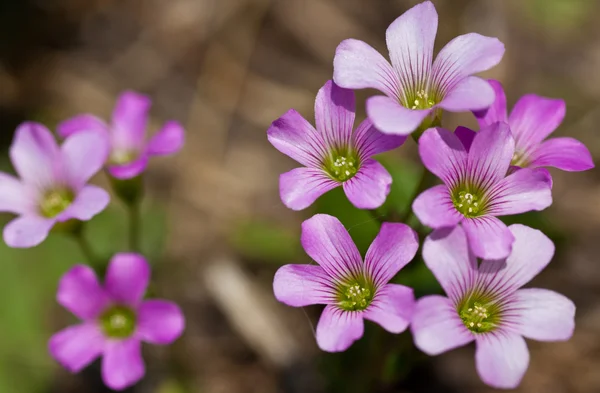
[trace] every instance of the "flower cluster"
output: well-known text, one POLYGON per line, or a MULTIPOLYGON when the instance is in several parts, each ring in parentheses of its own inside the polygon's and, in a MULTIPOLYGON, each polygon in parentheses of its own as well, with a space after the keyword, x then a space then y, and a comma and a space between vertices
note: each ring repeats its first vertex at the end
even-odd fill
POLYGON ((364 319, 375 322, 391 333, 399 333, 410 327, 416 346, 431 356, 476 341, 476 368, 483 382, 498 388, 514 388, 520 383, 530 360, 524 337, 542 341, 558 341, 570 338, 574 329, 575 305, 559 293, 542 289, 520 289, 550 263, 555 250, 552 241, 539 231, 522 225, 507 226, 498 217, 545 209, 552 204, 552 178, 546 167, 553 167, 568 171, 583 171, 594 167, 588 148, 573 138, 544 139, 559 126, 565 114, 565 101, 532 95, 521 97, 508 117, 504 90, 499 82, 473 76, 500 63, 505 47, 498 39, 471 33, 450 40, 433 61, 433 49, 438 19, 433 3, 426 1, 405 12, 389 26, 385 35, 391 63, 365 42, 353 39, 342 41, 335 52, 333 78, 320 89, 315 102, 315 128, 293 109, 272 123, 266 135, 275 148, 304 165, 280 176, 280 195, 284 204, 295 211, 307 208, 324 193, 341 185, 349 201, 359 209, 376 209, 384 203, 390 191, 391 176, 372 156, 400 147, 410 133, 418 142, 419 155, 427 171, 440 179, 442 184, 419 190, 412 203, 412 211, 422 225, 433 229, 424 240, 421 256, 448 296, 432 295, 415 300, 412 288, 391 283, 396 274, 415 257, 420 243, 416 232, 404 223, 384 222, 363 260, 348 232, 336 218, 321 213, 303 222, 301 242, 306 252, 318 265, 285 265, 276 272, 273 284, 275 298, 289 306, 326 305, 315 330, 318 347, 329 352, 343 351, 363 335, 364 319), (440 127, 443 111, 472 111, 480 124, 479 132, 460 126, 453 132, 440 127), (373 88, 385 94, 366 99, 367 118, 353 131, 355 105, 353 89, 373 88))

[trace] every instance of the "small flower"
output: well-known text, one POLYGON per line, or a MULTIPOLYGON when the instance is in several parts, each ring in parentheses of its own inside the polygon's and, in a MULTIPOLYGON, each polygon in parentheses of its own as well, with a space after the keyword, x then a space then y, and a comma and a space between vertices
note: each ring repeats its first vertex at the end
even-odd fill
POLYGON ((570 137, 562 137, 545 140, 560 124, 565 116, 566 108, 564 100, 547 98, 532 94, 525 95, 518 100, 509 116, 507 116, 506 99, 502 85, 497 80, 488 80, 496 93, 496 98, 492 106, 486 111, 475 112, 481 128, 498 121, 507 122, 515 139, 515 152, 512 159, 511 165, 521 167, 535 168, 540 167, 555 167, 567 171, 582 171, 594 168, 594 164, 590 153, 583 143, 570 137))
POLYGON ((145 375, 145 367, 141 352, 141 341, 156 344, 170 344, 180 336, 184 329, 184 318, 177 304, 163 300, 142 300, 150 278, 150 266, 140 254, 123 253, 114 255, 107 269, 104 286, 100 285, 94 272, 89 266, 79 265, 74 267, 61 278, 57 294, 57 301, 81 320, 80 324, 66 328, 52 336, 49 342, 49 350, 52 356, 67 369, 72 372, 78 372, 102 355, 102 377, 105 384, 113 390, 121 390, 136 383, 145 375))
POLYGON ((58 127, 58 133, 63 137, 85 130, 99 130, 109 139, 111 147, 107 165, 107 169, 112 176, 119 179, 129 179, 137 176, 143 172, 147 165, 149 157, 159 155, 168 155, 176 153, 182 148, 184 141, 184 129, 177 121, 167 121, 160 131, 153 136, 150 140, 146 142, 146 129, 151 101, 148 97, 131 91, 127 91, 120 95, 112 116, 112 122, 110 126, 100 119, 92 115, 86 114, 77 116, 61 123, 58 127))
POLYGON ((358 208, 371 209, 381 206, 389 193, 392 179, 386 169, 371 157, 376 154, 391 150, 399 146, 405 141, 405 137, 384 135, 377 131, 368 120, 363 121, 353 133, 353 127, 355 116, 355 99, 353 91, 338 87, 332 81, 328 81, 319 91, 315 104, 316 131, 299 113, 292 109, 273 122, 267 133, 269 141, 278 150, 305 166, 280 175, 280 196, 285 205, 294 210, 300 210, 309 206, 320 196, 326 192, 341 185, 350 201, 358 208))
POLYGON ((322 350, 332 352, 344 351, 356 340, 362 337, 364 328, 363 318, 375 322, 390 332, 399 333, 406 329, 411 318, 414 306, 414 294, 411 288, 401 285, 388 283, 415 255, 418 248, 418 238, 414 231, 404 224, 398 223, 383 223, 380 232, 371 245, 366 255, 364 263, 359 252, 349 234, 337 218, 328 215, 318 214, 303 223, 301 240, 306 253, 320 265, 286 265, 280 268, 275 275, 273 285, 275 297, 281 302, 294 307, 301 307, 314 304, 326 304, 316 329, 317 343, 322 350))
POLYGON ((386 39, 392 65, 373 48, 364 42, 354 39, 346 39, 338 46, 334 60, 334 81, 341 87, 354 89, 371 88, 377 89, 386 95, 368 98, 366 105, 367 114, 377 128, 386 133, 407 135, 414 131, 429 115, 435 115, 438 108, 454 112, 485 109, 494 102, 494 92, 484 80, 472 75, 489 69, 498 64, 504 53, 504 46, 499 40, 474 33, 458 36, 444 47, 433 63, 433 48, 438 25, 438 17, 434 6, 429 0, 413 7, 395 20, 386 30, 386 39))
POLYGON ((490 386, 509 389, 517 387, 528 367, 529 354, 524 337, 540 341, 560 341, 570 339, 574 329, 575 305, 566 297, 550 290, 533 288, 520 289, 548 265, 554 253, 554 245, 542 232, 522 225, 512 225, 508 228, 516 239, 511 253, 506 260, 484 260, 479 264, 468 248, 467 237, 463 229, 459 227, 436 230, 425 240, 423 247, 423 259, 440 283, 448 297, 436 295, 424 297, 418 300, 411 327, 416 347, 430 355, 436 355, 472 342, 476 342, 476 366, 481 379, 490 386))
POLYGON ((102 136, 92 131, 82 133, 68 137, 60 147, 51 132, 41 124, 26 121, 18 127, 9 152, 12 163, 20 179, 0 171, 0 211, 13 213, 19 216, 6 225, 3 232, 4 241, 11 247, 23 248, 36 246, 46 238, 50 230, 56 223, 74 219, 85 221, 90 219, 101 211, 108 205, 110 198, 106 190, 85 183, 102 168, 108 153, 108 146, 102 136))
POLYGON ((433 228, 450 227, 461 224, 466 232, 471 247, 476 256, 489 259, 497 259, 506 258, 510 252, 514 239, 507 227, 496 216, 517 214, 533 210, 543 210, 552 203, 551 188, 551 177, 545 169, 522 169, 506 176, 514 153, 514 141, 506 123, 495 123, 476 133, 463 127, 457 128, 456 133, 440 128, 433 128, 426 131, 419 140, 419 150, 422 161, 426 168, 442 180, 444 184, 432 187, 418 196, 413 203, 413 211, 422 223, 433 228))

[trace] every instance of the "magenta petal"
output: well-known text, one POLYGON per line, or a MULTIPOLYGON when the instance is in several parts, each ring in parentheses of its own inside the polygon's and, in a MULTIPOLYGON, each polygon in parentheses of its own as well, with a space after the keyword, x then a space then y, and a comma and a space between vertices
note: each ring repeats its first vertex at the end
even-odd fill
POLYGON ((432 228, 452 227, 458 224, 464 217, 455 207, 451 199, 449 191, 446 185, 438 185, 426 190, 416 197, 412 206, 413 211, 421 223, 432 228))
POLYGON ((406 140, 406 136, 392 135, 388 135, 377 130, 370 120, 366 119, 359 125, 354 134, 354 140, 353 144, 356 149, 361 160, 365 160, 377 154, 392 150, 402 145, 406 140))
POLYGON ((498 81, 491 79, 487 81, 495 92, 495 98, 493 104, 486 110, 476 112, 475 115, 478 121, 480 128, 483 128, 497 122, 508 122, 507 107, 506 98, 502 84, 498 81))
POLYGON ((488 214, 499 216, 505 215, 518 214, 534 210, 539 211, 544 209, 552 204, 552 196, 551 191, 552 181, 548 172, 542 168, 531 169, 524 168, 516 171, 499 182, 490 192, 490 201, 487 208, 488 214))
POLYGON ((84 265, 76 265, 63 275, 59 283, 57 294, 57 302, 76 316, 82 320, 92 320, 98 317, 109 303, 109 299, 105 292, 99 283, 96 275, 93 269, 84 265))
POLYGON ((279 301, 287 305, 295 307, 302 307, 315 304, 328 304, 336 302, 335 290, 333 280, 325 271, 322 267, 314 265, 299 265, 291 264, 280 267, 275 274, 273 282, 273 289, 275 298, 279 301))
POLYGON ((107 167, 108 171, 112 177, 123 180, 130 179, 139 175, 145 170, 148 163, 148 156, 144 154, 135 160, 127 164, 119 165, 111 165, 107 167))
POLYGON ((384 203, 391 189, 392 178, 388 171, 378 162, 372 159, 368 159, 360 164, 358 172, 350 179, 343 183, 343 188, 346 195, 352 204, 359 209, 374 209, 379 207, 384 203))
POLYGON ((44 125, 31 122, 27 122, 21 124, 17 129, 9 152, 12 163, 20 177, 24 183, 33 185, 39 189, 53 184, 60 175, 60 150, 52 134, 44 125))
POLYGON ((391 333, 397 334, 403 332, 408 326, 412 318, 415 307, 415 301, 413 289, 402 285, 394 284, 387 284, 379 289, 373 301, 363 313, 363 317, 378 324, 391 333))
POLYGON ((329 79, 325 84, 318 92, 315 102, 315 111, 316 129, 322 135, 327 147, 330 149, 341 148, 349 146, 351 141, 355 116, 355 96, 352 90, 339 87, 329 79))
POLYGON ((89 220, 107 207, 110 201, 110 196, 107 191, 97 186, 91 185, 86 185, 77 195, 75 200, 73 202, 58 218, 59 221, 64 221, 67 219, 74 218, 83 221, 89 220))
POLYGON ((511 298, 510 303, 510 314, 516 314, 513 325, 516 328, 518 333, 528 338, 543 341, 559 341, 568 340, 573 334, 575 326, 575 305, 571 300, 564 296, 551 290, 532 288, 518 290, 511 298))
POLYGON ((467 164, 467 151, 458 137, 448 130, 441 128, 432 128, 425 131, 419 140, 419 153, 424 166, 431 172, 441 179, 447 186, 451 187, 457 185, 464 177, 467 164))
POLYGON ((398 77, 395 71, 389 63, 382 55, 369 45, 362 41, 354 39, 346 39, 339 44, 336 50, 334 61, 334 69, 333 78, 336 84, 342 87, 353 89, 373 88, 382 92, 391 97, 398 97, 400 89, 398 77))
POLYGON ((461 142, 467 151, 468 152, 474 139, 476 135, 476 132, 466 127, 460 126, 456 128, 454 133, 461 142))
POLYGON ((560 99, 552 99, 543 97, 533 94, 529 94, 521 97, 514 106, 509 118, 509 125, 516 141, 516 145, 517 151, 524 152, 536 147, 540 143, 558 127, 564 118, 566 111, 566 106, 564 101, 560 99))
POLYGON ((468 161, 468 171, 467 176, 474 184, 486 187, 499 181, 505 177, 515 150, 515 143, 510 130, 506 123, 495 123, 479 131, 474 138, 469 150, 468 161))
POLYGON ((132 150, 139 150, 144 146, 146 129, 148 118, 148 113, 151 106, 151 100, 147 96, 130 91, 126 91, 119 96, 113 112, 111 128, 112 134, 113 149, 132 150))
POLYGON ((65 138, 73 134, 84 131, 94 131, 108 134, 109 130, 107 124, 99 118, 90 114, 82 114, 84 115, 79 115, 59 123, 57 127, 57 132, 60 137, 65 138))
POLYGON ((107 269, 105 280, 105 288, 107 292, 111 297, 115 301, 130 305, 135 306, 141 301, 147 288, 150 276, 150 267, 144 257, 138 254, 132 253, 117 253, 111 260, 107 269))
POLYGON ((102 361, 102 378, 106 386, 114 390, 122 390, 138 382, 145 375, 145 367, 141 352, 141 342, 137 339, 130 339, 121 341, 111 341, 107 342, 102 361))
POLYGON ((562 170, 569 171, 582 171, 594 168, 594 164, 590 153, 586 146, 579 141, 572 138, 565 137, 561 138, 553 138, 542 142, 536 150, 531 154, 529 167, 543 167, 548 166, 555 167, 562 170))
POLYGON ((54 225, 56 220, 52 219, 48 219, 35 215, 23 215, 12 220, 4 227, 3 234, 4 241, 9 247, 18 248, 27 248, 36 246, 45 240, 50 230, 54 225))
POLYGON ((400 135, 404 136, 408 135, 414 131, 432 111, 431 109, 419 110, 408 109, 400 104, 397 99, 383 96, 374 96, 367 99, 366 104, 366 110, 369 118, 380 131, 387 134, 400 135))
POLYGON ((179 151, 184 146, 185 131, 182 125, 175 121, 167 121, 164 125, 150 140, 146 148, 146 153, 150 155, 166 155, 173 154, 179 151))
POLYGON ((416 232, 406 225, 401 223, 383 223, 379 232, 369 248, 365 257, 365 269, 368 277, 373 280, 374 284, 378 286, 384 285, 390 280, 405 266, 414 258, 419 246, 419 240, 416 232))
POLYGON ((411 324, 411 330, 416 347, 427 354, 431 356, 437 355, 452 349, 460 347, 474 340, 474 336, 464 325, 457 312, 455 307, 449 299, 438 295, 432 295, 423 297, 417 301, 411 324))
POLYGON ((53 335, 49 341, 48 346, 49 351, 52 357, 58 361, 61 365, 71 372, 75 373, 80 371, 100 356, 104 348, 105 343, 105 339, 98 325, 94 323, 86 323, 69 327, 53 335))
POLYGON ((511 232, 505 224, 497 218, 493 216, 483 216, 474 218, 467 218, 462 221, 462 225, 466 233, 471 248, 476 257, 488 259, 502 259, 508 257, 512 249, 514 238, 511 232))
POLYGON ((180 337, 185 327, 185 320, 181 310, 177 304, 169 301, 152 299, 142 302, 137 313, 137 330, 136 335, 144 341, 154 344, 169 344, 180 337))
POLYGON ((1 172, 0 173, 0 212, 6 212, 18 214, 23 214, 31 211, 35 209, 35 200, 34 196, 25 186, 20 180, 11 175, 1 172))
POLYGON ((324 310, 320 318, 316 328, 316 337, 319 348, 328 352, 342 352, 349 348, 353 342, 362 337, 364 330, 364 324, 361 312, 350 312, 344 311, 333 305, 327 305, 324 310))
POLYGON ((303 167, 294 169, 280 175, 280 181, 279 185, 280 193, 280 197, 285 206, 293 210, 301 210, 307 208, 317 199, 326 192, 338 187, 340 183, 332 179, 321 169, 303 167))
POLYGON ((62 159, 65 172, 71 186, 77 189, 81 187, 94 175, 102 169, 108 157, 110 147, 108 137, 106 133, 95 131, 78 132, 68 137, 61 146, 62 159))
POLYGON ((475 357, 477 370, 483 382, 492 387, 503 389, 514 389, 519 385, 528 367, 529 361, 529 352, 525 340, 517 334, 498 331, 493 333, 481 334, 477 336, 476 345, 476 355, 475 357))
POLYGON ((473 76, 468 76, 463 79, 452 88, 438 105, 440 107, 448 111, 457 112, 479 110, 487 108, 493 104, 495 96, 493 90, 486 80, 473 76))
POLYGON ((302 227, 301 242, 307 254, 321 266, 329 276, 339 281, 345 281, 348 277, 357 276, 362 273, 363 264, 361 256, 348 232, 337 218, 324 214, 317 214, 302 223, 302 227))

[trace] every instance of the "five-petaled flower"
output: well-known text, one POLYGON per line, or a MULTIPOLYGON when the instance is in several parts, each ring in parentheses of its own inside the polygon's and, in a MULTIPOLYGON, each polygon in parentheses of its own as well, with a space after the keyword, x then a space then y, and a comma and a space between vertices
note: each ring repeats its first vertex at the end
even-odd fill
POLYGON ((473 33, 458 36, 444 47, 433 62, 433 51, 438 22, 438 18, 434 5, 428 1, 413 7, 395 20, 386 30, 386 39, 392 65, 373 48, 364 42, 354 39, 347 39, 338 46, 334 60, 334 80, 339 86, 353 89, 374 88, 387 95, 368 98, 366 105, 367 114, 379 130, 386 133, 407 135, 414 131, 429 116, 436 116, 439 109, 456 112, 485 109, 494 102, 494 91, 486 81, 472 75, 491 68, 499 63, 504 53, 504 45, 497 39, 473 33))
POLYGON ((140 175, 146 167, 150 156, 174 154, 182 148, 184 141, 184 129, 177 121, 168 121, 150 140, 146 142, 146 131, 151 101, 148 97, 131 91, 126 91, 119 97, 112 116, 112 122, 110 126, 95 116, 88 114, 79 115, 63 122, 58 127, 58 133, 63 137, 85 130, 98 130, 109 140, 110 150, 107 166, 108 172, 114 177, 120 179, 129 179, 140 175))
POLYGON ((353 133, 353 127, 355 116, 355 99, 353 91, 339 87, 329 80, 319 91, 315 103, 316 131, 299 113, 292 109, 273 122, 267 133, 268 139, 275 148, 306 167, 294 169, 280 176, 280 195, 284 204, 291 209, 300 210, 310 206, 319 196, 332 189, 341 185, 350 201, 358 208, 373 209, 382 205, 389 194, 392 178, 385 168, 371 157, 376 154, 391 150, 401 145, 405 141, 406 137, 385 135, 377 131, 369 120, 363 121, 353 133))
POLYGON ((12 163, 20 179, 0 171, 0 211, 14 213, 19 216, 6 225, 3 234, 4 241, 11 247, 33 247, 42 242, 56 223, 74 219, 85 221, 90 219, 106 207, 110 199, 109 194, 104 190, 96 186, 86 184, 90 178, 102 168, 108 153, 108 146, 102 136, 92 130, 68 137, 60 147, 51 132, 43 125, 31 122, 19 125, 9 152, 12 163))
POLYGON ((57 294, 57 301, 81 320, 82 323, 65 329, 55 334, 49 341, 49 351, 54 358, 71 372, 78 372, 102 355, 102 378, 107 386, 115 390, 121 390, 132 385, 142 378, 145 373, 145 368, 141 350, 141 341, 156 344, 170 344, 182 334, 184 327, 184 318, 178 306, 174 303, 162 300, 142 300, 150 278, 150 267, 144 258, 139 254, 122 253, 115 255, 108 266, 104 286, 100 285, 94 272, 90 267, 79 265, 74 267, 61 278, 57 294))
POLYGON ((528 366, 529 354, 524 337, 541 341, 560 341, 570 339, 574 329, 575 304, 562 295, 550 290, 533 288, 519 289, 548 265, 554 253, 554 244, 540 231, 521 225, 513 225, 509 227, 516 240, 511 255, 505 260, 484 260, 479 264, 467 245, 467 237, 462 227, 446 228, 434 231, 425 241, 423 248, 424 261, 440 283, 448 297, 436 295, 424 297, 418 300, 411 325, 416 346, 429 355, 436 355, 471 342, 476 341, 476 365, 479 375, 485 383, 498 388, 515 388, 520 382, 528 366))
POLYGON ((497 122, 476 133, 464 127, 458 127, 455 133, 441 128, 433 128, 426 131, 419 140, 419 152, 423 163, 427 169, 441 179, 444 184, 432 187, 418 196, 413 203, 413 211, 422 223, 433 228, 450 227, 461 224, 466 232, 471 247, 476 256, 489 259, 507 258, 515 239, 507 227, 496 216, 519 214, 527 211, 544 209, 552 203, 551 188, 551 178, 546 169, 521 169, 507 176, 514 150, 514 141, 507 124, 497 122))
POLYGON ((406 329, 412 316, 415 301, 412 288, 401 285, 388 283, 415 255, 418 248, 418 239, 416 233, 407 225, 399 223, 384 223, 378 235, 371 245, 365 257, 364 264, 359 252, 347 231, 336 217, 318 214, 303 223, 301 240, 306 253, 320 265, 285 265, 277 271, 273 284, 275 298, 289 306, 298 307, 315 304, 326 304, 316 329, 317 343, 322 350, 333 352, 346 350, 352 343, 363 335, 364 325, 363 319, 371 320, 392 333, 400 333, 406 329))
POLYGON ((594 167, 591 154, 584 144, 574 138, 566 137, 553 138, 545 140, 560 124, 565 116, 566 106, 564 100, 547 98, 533 94, 524 95, 518 100, 509 116, 507 115, 506 98, 502 85, 497 80, 489 80, 490 85, 494 88, 496 97, 494 103, 488 110, 474 112, 482 128, 499 121, 508 123, 515 140, 515 151, 511 164, 515 166, 533 168, 551 166, 567 171, 584 171, 594 167))

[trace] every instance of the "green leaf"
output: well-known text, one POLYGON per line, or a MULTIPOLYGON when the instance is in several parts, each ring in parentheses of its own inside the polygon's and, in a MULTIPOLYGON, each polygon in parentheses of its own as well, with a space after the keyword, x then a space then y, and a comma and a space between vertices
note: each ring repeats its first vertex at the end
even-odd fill
POLYGON ((248 221, 239 224, 229 239, 234 249, 243 256, 250 259, 265 262, 270 262, 280 264, 288 263, 292 261, 302 254, 302 249, 300 245, 300 233, 272 223, 257 221, 248 221))

